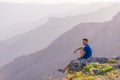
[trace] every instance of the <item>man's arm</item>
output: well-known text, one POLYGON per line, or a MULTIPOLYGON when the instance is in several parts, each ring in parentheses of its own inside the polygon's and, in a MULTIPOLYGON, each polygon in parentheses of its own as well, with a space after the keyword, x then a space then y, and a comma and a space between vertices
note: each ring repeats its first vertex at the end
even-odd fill
POLYGON ((75 53, 79 50, 83 49, 83 47, 79 47, 81 48, 77 48, 74 52, 75 53))
POLYGON ((85 54, 85 51, 81 51, 80 55, 81 59, 85 54))

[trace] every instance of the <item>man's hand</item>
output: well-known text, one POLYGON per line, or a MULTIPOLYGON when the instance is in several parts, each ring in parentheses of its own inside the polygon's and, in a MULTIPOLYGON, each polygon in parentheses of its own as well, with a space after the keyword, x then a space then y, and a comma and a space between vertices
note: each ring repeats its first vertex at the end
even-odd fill
POLYGON ((79 50, 83 49, 83 47, 81 47, 77 49, 72 53, 74 54, 79 50))
POLYGON ((72 53, 75 54, 77 51, 76 50, 72 53))

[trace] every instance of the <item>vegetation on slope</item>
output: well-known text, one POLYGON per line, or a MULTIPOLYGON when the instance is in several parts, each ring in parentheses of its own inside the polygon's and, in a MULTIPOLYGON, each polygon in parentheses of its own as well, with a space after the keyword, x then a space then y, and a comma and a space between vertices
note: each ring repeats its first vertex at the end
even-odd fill
POLYGON ((65 80, 120 80, 120 69, 115 67, 115 63, 116 64, 120 62, 120 60, 109 59, 109 61, 108 62, 104 64, 98 63, 91 63, 84 67, 81 71, 77 72, 73 71, 68 71, 65 78, 62 79, 65 80))

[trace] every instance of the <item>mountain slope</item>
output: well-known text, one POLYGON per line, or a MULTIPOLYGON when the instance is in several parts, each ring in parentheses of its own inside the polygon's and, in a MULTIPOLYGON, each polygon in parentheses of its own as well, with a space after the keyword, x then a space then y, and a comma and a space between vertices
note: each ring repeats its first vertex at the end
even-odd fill
POLYGON ((1 42, 0 43, 0 51, 3 53, 0 53, 0 54, 4 56, 1 56, 0 58, 2 62, 0 62, 1 66, 2 65, 11 61, 15 58, 22 55, 22 54, 24 55, 25 54, 29 54, 37 51, 48 46, 51 42, 63 33, 67 31, 73 27, 74 26, 80 23, 91 22, 103 22, 111 19, 115 14, 116 13, 120 10, 120 5, 118 4, 115 5, 113 5, 106 7, 103 8, 94 12, 82 15, 72 16, 65 17, 61 18, 51 17, 49 18, 48 22, 39 27, 38 28, 31 31, 17 36, 10 39, 5 40, 1 42))
POLYGON ((96 56, 102 56, 107 57, 120 56, 119 52, 120 48, 120 44, 119 41, 120 37, 119 33, 120 29, 119 24, 120 26, 120 11, 111 21, 100 23, 83 23, 79 24, 70 30, 61 35, 61 36, 52 42, 48 47, 33 54, 22 56, 16 59, 15 60, 4 67, 0 69, 0 79, 3 80, 40 80, 42 74, 44 74, 44 73, 49 75, 50 74, 61 77, 63 75, 56 70, 59 68, 61 68, 66 65, 65 64, 69 62, 69 60, 74 59, 72 58, 77 56, 72 56, 72 53, 74 49, 79 47, 81 44, 81 39, 85 37, 89 38, 89 39, 94 51, 93 55, 96 56))

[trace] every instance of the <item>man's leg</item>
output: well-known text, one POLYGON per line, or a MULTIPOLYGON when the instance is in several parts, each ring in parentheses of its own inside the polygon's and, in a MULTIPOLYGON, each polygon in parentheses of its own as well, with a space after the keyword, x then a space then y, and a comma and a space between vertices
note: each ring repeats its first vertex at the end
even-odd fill
POLYGON ((71 63, 75 61, 76 60, 72 60, 63 68, 65 69, 58 69, 59 72, 63 72, 64 73, 70 65, 71 63))
POLYGON ((63 70, 66 71, 68 67, 69 67, 71 63, 75 61, 76 60, 71 60, 65 67, 63 70))
MULTIPOLYGON (((74 61, 76 60, 72 60, 63 68, 65 69, 58 69, 58 71, 64 73, 73 61, 74 61)), ((78 60, 81 59, 81 56, 83 52, 83 48, 80 52, 80 58, 78 58, 78 60)))

